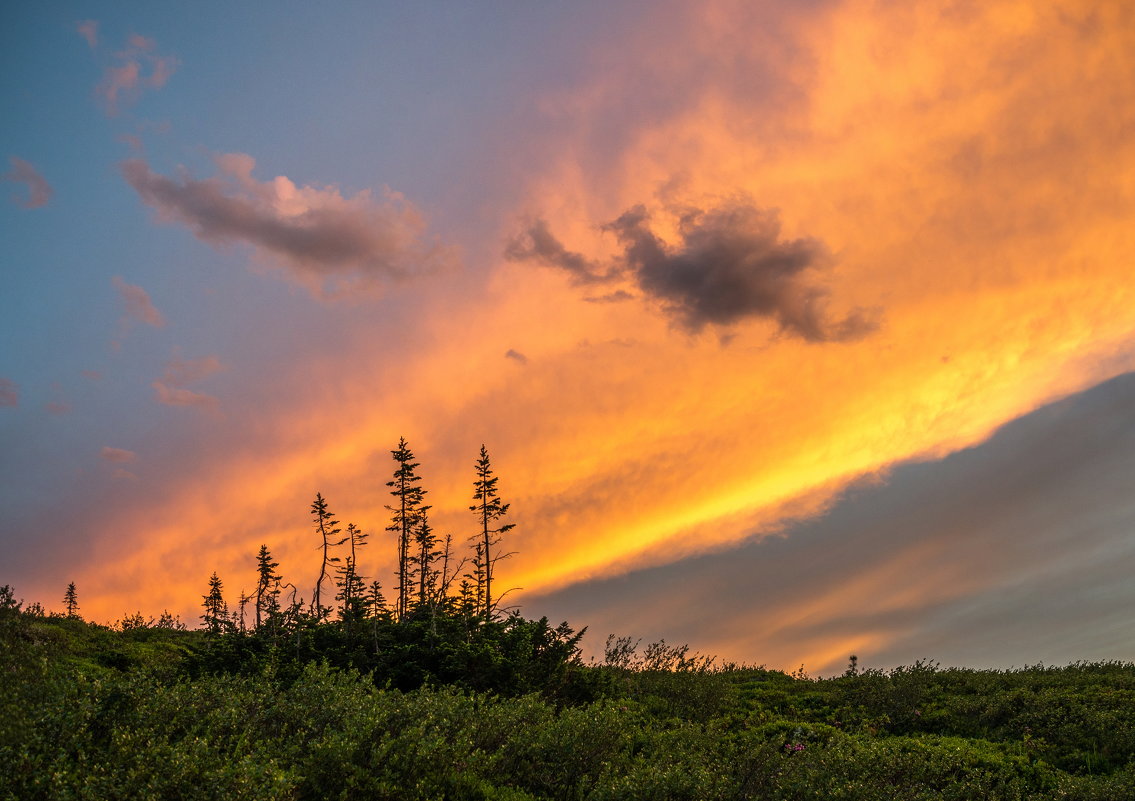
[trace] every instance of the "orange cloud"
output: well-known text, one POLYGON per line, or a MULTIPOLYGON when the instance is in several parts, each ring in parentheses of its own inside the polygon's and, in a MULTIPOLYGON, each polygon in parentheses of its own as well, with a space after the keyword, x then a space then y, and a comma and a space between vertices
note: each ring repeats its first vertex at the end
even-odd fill
MULTIPOLYGON (((519 252, 566 269, 501 258, 483 285, 407 290, 403 299, 414 316, 412 347, 405 331, 368 319, 324 355, 245 378, 245 396, 225 435, 196 442, 198 465, 135 507, 108 512, 91 526, 99 554, 88 580, 120 608, 149 604, 185 610, 213 568, 235 589, 264 541, 301 589, 314 577, 305 511, 318 485, 340 518, 376 532, 385 526, 390 447, 404 434, 419 455, 437 529, 461 538, 472 528, 467 509, 475 448, 487 442, 512 509, 516 558, 501 566, 500 583, 538 593, 770 537, 789 521, 822 514, 851 482, 973 446, 1011 419, 1135 367, 1129 258, 1135 197, 1135 89, 1123 79, 1135 31, 1130 12, 1114 6, 925 3, 887 7, 856 1, 796 9, 777 4, 698 4, 625 40, 582 85, 538 98, 546 121, 524 194, 501 209, 496 252, 507 247, 519 219, 545 220, 543 247, 530 233, 519 252), (751 197, 779 221, 772 248, 813 238, 824 243, 833 260, 823 271, 824 316, 783 312, 731 315, 727 342, 693 324, 676 331, 641 302, 587 302, 577 275, 628 254, 614 232, 597 226, 641 202, 670 258, 690 248, 675 208, 716 209, 739 195, 751 197), (870 337, 799 336, 877 306, 886 310, 881 326, 870 337), (184 583, 152 579, 154 565, 176 566, 184 583)), ((143 199, 210 242, 242 241, 312 277, 400 275, 353 225, 384 206, 327 189, 253 180, 251 158, 230 156, 216 179, 165 179, 138 160, 123 169, 143 199), (344 224, 340 250, 323 251, 326 218, 344 224)), ((881 622, 843 639, 822 626, 848 598, 887 584, 879 612, 974 589, 949 569, 922 585, 903 577, 939 545, 910 545, 797 612, 815 622, 815 636, 799 643, 802 658, 827 664, 850 648, 879 647, 900 633, 902 622, 881 622)), ((697 298, 666 289, 654 298, 698 319, 715 320, 697 298)), ((376 537, 365 570, 388 577, 391 555, 376 537)), ((737 616, 735 638, 756 612, 737 616)))

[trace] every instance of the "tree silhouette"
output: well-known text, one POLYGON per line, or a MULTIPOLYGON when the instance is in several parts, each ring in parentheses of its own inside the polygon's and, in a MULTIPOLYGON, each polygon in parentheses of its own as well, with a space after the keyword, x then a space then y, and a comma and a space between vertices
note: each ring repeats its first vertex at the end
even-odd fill
POLYGON ((326 614, 326 610, 321 604, 321 586, 327 575, 327 569, 329 564, 340 561, 338 557, 330 555, 330 549, 343 544, 347 538, 334 539, 342 532, 338 527, 338 522, 328 508, 327 502, 318 491, 311 508, 315 529, 321 535, 323 555, 319 577, 316 583, 312 603, 312 614, 318 619, 322 619, 326 614))
POLYGON ((477 515, 481 531, 473 537, 477 544, 474 562, 475 576, 479 585, 483 580, 483 597, 477 598, 486 620, 491 619, 495 604, 492 593, 492 583, 495 566, 498 561, 513 555, 513 553, 493 553, 502 536, 513 528, 515 524, 500 524, 501 519, 507 514, 510 504, 501 502, 496 486, 498 479, 493 473, 489 456, 483 443, 475 465, 476 477, 474 484, 474 504, 468 508, 477 515))
POLYGON ((358 549, 364 546, 369 535, 352 523, 348 523, 346 541, 350 543, 351 553, 345 560, 345 564, 336 569, 339 592, 336 596, 336 600, 341 600, 340 616, 344 621, 365 616, 365 604, 363 597, 365 590, 365 576, 360 575, 357 568, 358 549))
POLYGON ((279 563, 273 561, 268 546, 262 543, 257 558, 257 586, 255 594, 256 604, 256 628, 260 629, 263 624, 263 617, 266 612, 270 619, 273 612, 277 612, 279 605, 278 601, 280 576, 274 572, 279 563))
POLYGON ((438 574, 432 565, 442 554, 437 549, 438 539, 428 521, 428 507, 423 507, 414 531, 415 553, 410 557, 418 578, 418 607, 424 607, 435 600, 438 582, 438 574))
POLYGON ((421 478, 414 472, 418 466, 405 439, 400 437, 398 448, 390 452, 397 465, 392 480, 386 483, 396 500, 394 504, 385 507, 392 515, 391 524, 385 529, 398 536, 398 557, 396 573, 398 595, 394 614, 399 621, 407 616, 414 578, 410 551, 415 529, 419 525, 420 517, 430 508, 422 503, 426 492, 420 485, 421 478))
POLYGON ((77 597, 76 587, 74 582, 70 582, 65 592, 64 601, 66 608, 66 617, 71 618, 78 617, 77 612, 79 608, 77 597))
POLYGON ((202 616, 203 623, 207 631, 214 634, 220 634, 228 627, 229 623, 227 605, 223 596, 223 583, 214 570, 209 580, 209 593, 203 597, 204 614, 202 616))

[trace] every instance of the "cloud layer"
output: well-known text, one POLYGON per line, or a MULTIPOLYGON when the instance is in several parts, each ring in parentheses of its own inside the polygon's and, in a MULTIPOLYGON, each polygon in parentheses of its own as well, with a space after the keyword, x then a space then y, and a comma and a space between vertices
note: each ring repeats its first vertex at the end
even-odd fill
POLYGON ((217 157, 218 176, 199 180, 184 173, 176 180, 154 173, 142 159, 131 159, 121 164, 122 173, 144 202, 158 210, 161 219, 185 224, 203 241, 213 245, 240 243, 251 245, 260 256, 288 267, 291 274, 317 291, 337 291, 402 280, 437 269, 445 263, 450 251, 438 244, 425 242, 425 222, 416 208, 397 193, 386 189, 381 199, 374 198, 368 189, 346 197, 335 187, 298 186, 284 175, 262 183, 251 176, 256 161, 246 154, 227 154, 217 157))

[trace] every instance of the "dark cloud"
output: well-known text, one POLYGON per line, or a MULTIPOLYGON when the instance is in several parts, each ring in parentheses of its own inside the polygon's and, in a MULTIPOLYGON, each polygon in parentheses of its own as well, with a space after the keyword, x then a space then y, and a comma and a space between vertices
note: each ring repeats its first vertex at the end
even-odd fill
POLYGON ((505 357, 513 360, 525 366, 529 361, 527 356, 520 352, 510 348, 505 352, 505 357))
POLYGON ((158 210, 162 218, 186 224, 199 239, 214 245, 237 242, 249 244, 266 257, 283 262, 300 280, 314 281, 321 291, 329 281, 340 290, 378 279, 403 279, 441 266, 450 256, 446 248, 421 242, 425 224, 414 206, 396 193, 388 191, 381 201, 374 199, 367 190, 346 198, 334 187, 297 186, 283 175, 262 183, 250 175, 256 161, 244 154, 228 154, 217 157, 220 176, 199 181, 183 173, 177 180, 154 173, 142 159, 132 159, 121 164, 122 173, 144 202, 158 210))
MULTIPOLYGON (((877 328, 876 314, 856 308, 842 318, 833 317, 829 310, 830 290, 819 282, 819 274, 831 266, 832 260, 825 244, 814 238, 783 240, 778 213, 741 200, 709 210, 680 209, 677 244, 668 244, 653 232, 645 207, 636 206, 602 228, 614 234, 623 253, 608 268, 564 246, 540 218, 507 243, 504 256, 513 260, 532 261, 564 270, 579 284, 631 281, 646 297, 660 302, 668 315, 692 333, 711 325, 725 328, 752 318, 773 320, 783 333, 811 342, 848 341, 863 337, 877 328)), ((591 302, 623 301, 634 297, 624 288, 603 295, 585 298, 591 302)))
POLYGON ((514 237, 507 243, 504 254, 506 258, 516 261, 533 261, 563 270, 570 274, 576 283, 585 284, 609 281, 616 275, 611 271, 601 271, 599 265, 577 252, 568 251, 563 245, 551 232, 546 221, 542 219, 536 219, 520 234, 514 237))
POLYGON ((16 203, 28 209, 42 207, 48 203, 53 193, 53 189, 33 165, 25 160, 12 156, 9 160, 12 167, 10 171, 0 176, 0 180, 26 184, 28 191, 27 199, 13 198, 16 203))
POLYGON ((725 327, 750 318, 773 319, 783 332, 811 342, 855 340, 872 331, 877 325, 866 311, 856 310, 840 321, 830 318, 827 309, 830 292, 815 281, 815 273, 830 266, 831 259, 823 243, 813 238, 781 240, 779 215, 773 210, 761 209, 744 201, 707 211, 693 210, 682 213, 678 231, 681 241, 675 246, 666 245, 651 229, 645 208, 636 206, 603 228, 613 232, 624 249, 624 266, 646 294, 661 301, 669 314, 690 331, 698 331, 708 324, 725 327))
POLYGON ((620 290, 596 296, 588 296, 583 298, 584 302, 597 303, 617 303, 632 300, 635 296, 625 290, 620 290))

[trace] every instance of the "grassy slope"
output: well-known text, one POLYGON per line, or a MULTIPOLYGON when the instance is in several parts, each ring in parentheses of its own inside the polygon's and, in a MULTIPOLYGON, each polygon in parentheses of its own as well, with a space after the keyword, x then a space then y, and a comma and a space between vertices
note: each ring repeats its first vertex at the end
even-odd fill
POLYGON ((118 633, 75 620, 7 614, 0 621, 0 799, 132 798, 654 799, 914 799, 1135 798, 1135 665, 1093 664, 1005 672, 938 669, 926 664, 817 682, 763 669, 717 672, 697 666, 678 672, 577 666, 569 697, 485 695, 444 687, 402 693, 382 688, 356 673, 313 664, 282 670, 267 662, 250 675, 208 672, 200 666, 212 643, 203 633, 142 628, 118 633))

